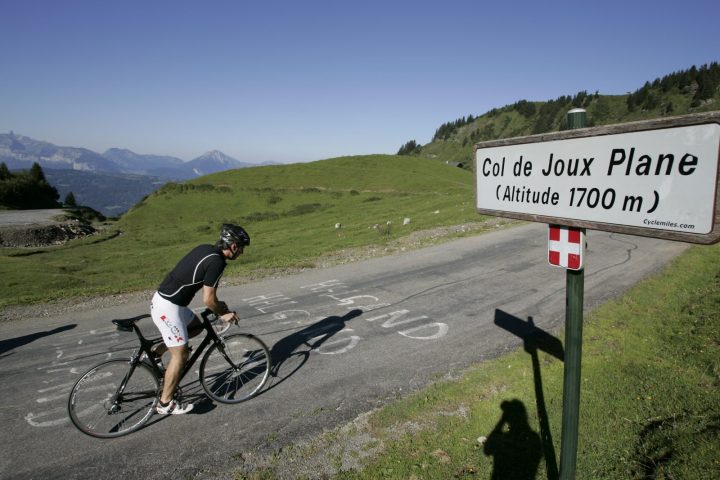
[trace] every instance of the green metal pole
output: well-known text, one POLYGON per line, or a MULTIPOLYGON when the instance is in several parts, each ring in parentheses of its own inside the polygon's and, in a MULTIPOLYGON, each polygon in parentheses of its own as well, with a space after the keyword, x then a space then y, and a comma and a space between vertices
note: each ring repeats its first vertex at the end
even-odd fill
MULTIPOLYGON (((584 268, 578 271, 567 270, 566 283, 566 310, 564 362, 563 407, 560 464, 560 480, 571 480, 575 478, 579 424, 579 415, 581 372, 583 311, 584 295, 584 268)), ((572 129, 586 127, 586 111, 582 109, 573 109, 568 112, 567 117, 568 127, 572 129)))

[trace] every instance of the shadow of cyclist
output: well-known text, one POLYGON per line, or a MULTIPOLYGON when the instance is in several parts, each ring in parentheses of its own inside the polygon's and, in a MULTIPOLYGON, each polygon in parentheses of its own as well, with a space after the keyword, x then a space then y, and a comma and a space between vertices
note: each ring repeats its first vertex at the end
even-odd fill
POLYGON ((0 359, 10 355, 4 355, 5 353, 35 341, 41 338, 73 329, 78 325, 74 324, 70 324, 55 328, 52 330, 39 332, 6 340, 0 340, 0 359))
POLYGON ((334 335, 344 329, 347 322, 359 316, 363 313, 361 309, 355 309, 341 317, 337 316, 328 317, 310 325, 281 339, 273 345, 270 352, 273 363, 271 374, 275 377, 280 377, 281 367, 293 357, 300 356, 302 361, 288 373, 283 375, 271 388, 293 375, 306 362, 310 352, 317 349, 334 335))

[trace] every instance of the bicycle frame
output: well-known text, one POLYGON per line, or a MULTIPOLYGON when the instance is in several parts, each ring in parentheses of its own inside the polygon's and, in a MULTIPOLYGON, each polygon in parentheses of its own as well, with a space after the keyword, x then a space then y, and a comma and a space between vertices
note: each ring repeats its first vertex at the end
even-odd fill
POLYGON ((181 372, 179 380, 182 380, 184 377, 190 370, 199 357, 210 344, 221 342, 221 340, 213 329, 206 317, 202 316, 203 327, 206 331, 206 335, 202 341, 185 363, 185 364, 181 372))
MULTIPOLYGON (((145 338, 136 323, 132 323, 132 329, 138 337, 140 341, 140 348, 134 351, 130 359, 131 369, 126 379, 120 387, 118 393, 119 396, 124 389, 124 385, 144 353, 158 378, 163 380, 164 376, 164 372, 159 366, 151 353, 151 349, 154 344, 159 343, 162 339, 149 340, 145 338)), ((178 381, 181 381, 193 366, 207 347, 211 344, 222 344, 222 340, 215 331, 208 318, 210 314, 207 310, 199 315, 206 334, 198 347, 193 352, 183 366, 178 381)), ((223 349, 218 349, 230 364, 233 362, 228 358, 223 349)), ((140 318, 146 317, 150 315, 145 315, 140 318)))
POLYGON ((138 359, 132 358, 130 363, 130 367, 128 371, 123 379, 114 395, 112 396, 111 401, 112 406, 110 409, 110 413, 114 413, 118 411, 118 406, 119 404, 118 399, 122 398, 124 392, 128 382, 137 367, 138 359))

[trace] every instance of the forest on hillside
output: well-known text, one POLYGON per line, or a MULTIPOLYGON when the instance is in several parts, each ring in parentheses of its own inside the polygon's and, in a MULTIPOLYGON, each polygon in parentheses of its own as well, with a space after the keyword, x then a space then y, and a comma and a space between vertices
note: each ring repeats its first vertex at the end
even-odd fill
POLYGON ((417 155, 449 162, 459 162, 472 169, 472 146, 477 142, 566 130, 566 112, 573 108, 584 108, 588 113, 588 127, 671 116, 720 109, 720 66, 716 61, 699 67, 693 66, 686 70, 675 72, 645 83, 641 88, 624 95, 603 95, 598 92, 590 93, 583 91, 543 102, 524 99, 503 107, 495 108, 480 116, 468 115, 443 124, 437 128, 431 142, 422 146, 413 140, 401 145, 397 155, 417 155))

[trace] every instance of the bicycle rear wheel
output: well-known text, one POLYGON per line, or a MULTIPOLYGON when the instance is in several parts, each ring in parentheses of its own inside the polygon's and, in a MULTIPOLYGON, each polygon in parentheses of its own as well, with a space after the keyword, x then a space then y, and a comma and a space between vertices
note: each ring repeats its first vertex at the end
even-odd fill
POLYGON ((222 403, 238 403, 246 400, 257 394, 267 381, 271 365, 270 353, 265 345, 259 338, 252 335, 239 333, 225 337, 222 341, 211 346, 202 359, 199 371, 200 382, 203 388, 212 399, 222 403))
POLYGON ((154 412, 159 392, 159 381, 153 371, 145 364, 139 362, 133 369, 128 360, 115 359, 99 364, 88 371, 78 380, 71 391, 68 402, 68 411, 71 421, 80 431, 94 437, 103 438, 111 438, 121 436, 137 430, 147 422, 154 412))

